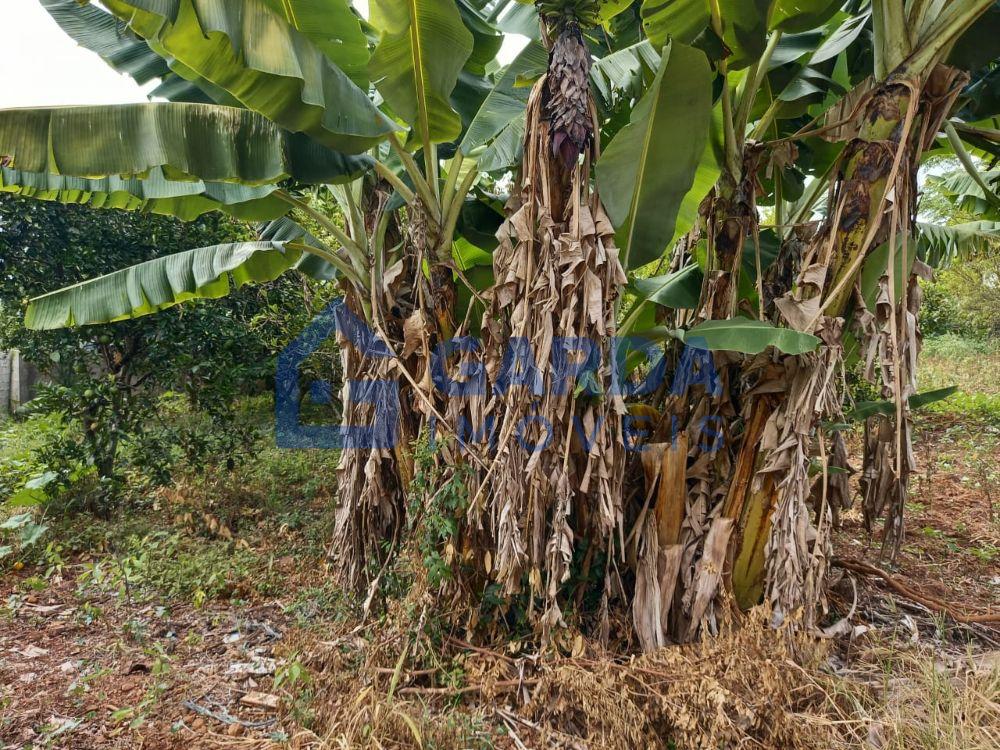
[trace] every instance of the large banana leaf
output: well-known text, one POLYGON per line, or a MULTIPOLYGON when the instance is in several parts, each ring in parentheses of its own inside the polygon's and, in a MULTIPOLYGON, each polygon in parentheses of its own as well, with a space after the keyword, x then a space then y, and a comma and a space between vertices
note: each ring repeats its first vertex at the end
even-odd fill
POLYGON ((477 160, 478 168, 485 172, 506 170, 519 163, 522 156, 523 144, 526 128, 526 116, 523 112, 508 123, 486 148, 477 160))
POLYGON ((465 26, 453 0, 371 0, 371 22, 381 33, 381 38, 372 56, 369 71, 376 86, 394 112, 415 128, 419 136, 435 143, 456 140, 461 132, 461 118, 451 106, 449 98, 457 82, 459 74, 473 51, 473 36, 465 26))
POLYGON ((195 83, 172 72, 168 62, 150 48, 146 41, 129 31, 124 23, 92 3, 81 4, 78 0, 40 0, 43 7, 64 32, 82 47, 98 55, 117 72, 128 75, 141 85, 160 78, 161 84, 151 92, 150 96, 163 98, 171 101, 235 103, 228 95, 203 81, 195 83))
POLYGON ((252 187, 231 183, 206 183, 199 180, 166 180, 160 168, 154 169, 143 179, 112 176, 94 179, 22 171, 3 167, 0 171, 0 192, 8 192, 39 200, 86 205, 95 208, 138 210, 174 216, 184 221, 192 221, 208 211, 219 210, 244 220, 267 221, 282 216, 290 210, 290 204, 273 195, 277 185, 252 187))
POLYGON ((955 260, 964 259, 978 254, 995 251, 1000 247, 1000 222, 984 220, 949 226, 918 222, 916 226, 917 230, 917 250, 919 258, 933 267, 938 268, 946 267, 955 260))
POLYGON ((640 304, 648 302, 673 309, 695 308, 699 300, 703 278, 702 270, 695 263, 672 273, 656 277, 634 279, 631 284, 631 290, 636 296, 640 304))
POLYGON ((702 52, 675 41, 665 48, 656 76, 649 90, 635 107, 631 120, 614 138, 597 164, 597 178, 602 200, 616 228, 627 268, 637 268, 659 257, 671 243, 682 202, 692 188, 701 158, 706 149, 712 114, 712 75, 707 58, 702 52))
POLYGON ((950 202, 963 211, 977 215, 988 214, 996 217, 1000 209, 995 200, 996 193, 1000 187, 1000 170, 980 171, 977 179, 960 169, 943 176, 929 176, 928 181, 935 186, 950 202), (984 184, 990 191, 984 190, 984 184))
POLYGON ((246 242, 205 247, 162 257, 32 299, 26 312, 25 324, 29 329, 43 330, 111 322, 147 315, 188 300, 218 298, 228 294, 234 282, 237 287, 247 283, 271 281, 303 261, 303 252, 278 242, 246 242))
MULTIPOLYGON (((314 236, 299 224, 287 216, 283 216, 274 220, 261 225, 258 230, 258 240, 285 243, 293 242, 308 245, 314 248, 322 248, 322 243, 314 236)), ((336 278, 339 272, 332 264, 318 255, 307 253, 296 263, 296 269, 314 279, 327 281, 336 278)))
MULTIPOLYGON (((753 63, 765 49, 770 0, 711 0, 718 3, 723 29, 723 39, 732 54, 727 59, 731 69, 743 68, 753 63)), ((672 40, 676 42, 691 43, 709 27, 711 20, 711 7, 710 0, 643 0, 641 10, 643 26, 650 41, 658 48, 672 40)))
POLYGON ((767 39, 769 10, 772 0, 718 0, 723 21, 723 39, 733 52, 732 57, 727 59, 731 69, 744 68, 754 63, 764 51, 767 39))
POLYGON ((757 354, 772 346, 787 354, 796 355, 812 351, 820 342, 818 338, 810 334, 791 329, 776 327, 766 321, 743 318, 734 318, 726 320, 712 320, 706 321, 686 331, 679 332, 678 337, 686 344, 694 348, 716 351, 733 351, 750 354, 757 354))
POLYGON ((660 56, 647 39, 638 43, 613 52, 593 62, 591 69, 591 81, 606 106, 611 106, 618 96, 636 100, 641 96, 649 79, 653 77, 659 65, 660 56))
POLYGON ((361 23, 348 0, 264 0, 269 7, 283 16, 288 23, 311 40, 316 47, 322 51, 329 60, 342 70, 358 85, 366 88, 368 84, 367 67, 370 58, 367 39, 361 27, 361 23))
MULTIPOLYGON (((889 275, 890 243, 885 242, 870 252, 863 264, 858 285, 866 307, 874 311, 880 291, 880 280, 889 275)), ((917 254, 914 238, 907 238, 904 248, 903 236, 897 236, 896 247, 892 253, 894 286, 893 293, 896 300, 901 300, 906 283, 908 283, 917 254)))
POLYGON ((772 28, 789 33, 799 33, 814 29, 824 24, 834 16, 843 4, 843 0, 774 0, 770 22, 772 28))
POLYGON ((10 158, 10 166, 26 172, 93 178, 112 176, 143 176, 156 168, 162 168, 164 177, 173 180, 197 179, 215 182, 238 182, 248 185, 270 184, 292 177, 303 182, 340 181, 364 172, 371 160, 367 157, 350 157, 328 149, 300 135, 286 133, 261 116, 248 110, 202 104, 178 103, 152 104, 0 110, 0 155, 10 158))
MULTIPOLYGON (((368 96, 330 57, 289 21, 286 11, 278 11, 266 0, 105 0, 104 5, 150 44, 151 49, 170 61, 172 69, 185 77, 203 79, 229 93, 235 99, 288 130, 307 133, 326 146, 351 154, 367 150, 397 127, 377 109, 368 96)), ((305 8, 307 4, 289 1, 288 7, 305 8)))
MULTIPOLYGON (((897 407, 893 401, 881 400, 879 401, 860 401, 855 403, 853 408, 844 413, 844 420, 849 421, 862 421, 878 415, 890 417, 895 416, 897 407)), ((908 405, 911 410, 918 410, 948 398, 959 391, 957 386, 946 387, 912 395, 908 399, 908 405)))
POLYGON ((141 85, 168 75, 170 70, 165 60, 151 50, 144 40, 128 32, 123 22, 92 4, 82 4, 75 0, 38 0, 43 7, 67 35, 83 47, 97 54, 115 70, 131 77, 141 85))
POLYGON ((509 124, 524 113, 530 91, 529 87, 517 84, 519 79, 545 70, 547 62, 547 53, 540 43, 532 41, 528 44, 503 71, 470 124, 460 144, 462 152, 468 155, 475 149, 486 144, 501 133, 509 124))
POLYGON ((815 65, 834 58, 854 43, 864 30, 871 16, 870 12, 849 17, 817 48, 810 59, 810 64, 815 65))
POLYGON ((463 23, 473 36, 473 49, 465 65, 465 70, 477 76, 484 76, 487 72, 487 68, 495 59, 504 42, 504 36, 492 25, 488 21, 485 16, 472 0, 457 0, 457 4, 463 23))
POLYGON ((711 14, 709 0, 643 0, 641 10, 643 25, 647 38, 657 47, 664 45, 670 39, 690 45, 705 29, 711 20, 711 14))
POLYGON ((723 129, 723 115, 721 106, 716 105, 712 112, 712 118, 708 140, 698 162, 691 188, 682 198, 678 211, 673 234, 665 247, 672 247, 676 240, 688 233, 698 220, 700 207, 704 199, 713 189, 721 173, 721 166, 724 162, 723 129))
POLYGON ((483 13, 491 24, 502 31, 511 34, 518 34, 536 40, 540 38, 540 27, 538 15, 533 3, 526 3, 521 0, 471 0, 483 13))

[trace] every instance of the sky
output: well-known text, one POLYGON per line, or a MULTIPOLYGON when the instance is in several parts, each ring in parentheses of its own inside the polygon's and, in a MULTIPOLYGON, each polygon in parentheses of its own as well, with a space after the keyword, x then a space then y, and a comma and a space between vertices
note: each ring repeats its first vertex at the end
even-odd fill
MULTIPOLYGON (((65 34, 36 0, 0 0, 0 28, 3 32, 4 52, 0 57, 0 108, 126 103, 148 101, 144 92, 155 88, 156 81, 140 88, 130 77, 115 72, 95 54, 81 48, 65 34)), ((513 58, 526 41, 523 37, 507 38, 499 59, 505 62, 513 58)), ((356 0, 355 4, 363 15, 367 15, 367 0, 356 0)))
MULTIPOLYGON (((4 51, 0 61, 0 108, 81 104, 109 104, 147 101, 144 91, 131 78, 116 73, 96 55, 81 48, 65 34, 36 0, 0 0, 0 27, 3 31, 4 51)), ((154 82, 145 88, 156 87, 154 82)))

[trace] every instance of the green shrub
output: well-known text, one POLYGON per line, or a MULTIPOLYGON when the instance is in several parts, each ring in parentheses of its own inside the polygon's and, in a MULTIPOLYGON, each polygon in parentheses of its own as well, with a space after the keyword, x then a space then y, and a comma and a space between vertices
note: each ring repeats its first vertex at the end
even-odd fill
POLYGON ((976 338, 956 333, 950 332, 944 334, 926 337, 923 342, 922 356, 959 360, 997 353, 1000 348, 1000 341, 988 339, 976 338))
POLYGON ((137 479, 146 487, 167 483, 177 461, 195 470, 217 461, 231 467, 247 454, 256 430, 241 423, 233 409, 242 395, 260 390, 272 379, 276 353, 297 333, 324 298, 291 274, 263 287, 250 285, 221 300, 190 302, 155 315, 109 325, 50 331, 27 331, 22 324, 22 309, 28 298, 139 262, 190 248, 247 239, 254 234, 249 226, 215 214, 186 224, 166 217, 43 203, 0 194, 0 350, 19 348, 24 358, 40 367, 50 382, 28 408, 31 413, 59 415, 63 430, 38 444, 35 461, 61 478, 41 500, 62 499, 59 511, 85 509, 105 516, 127 498, 123 490, 137 479), (85 484, 68 480, 88 476, 85 484), (85 490, 69 496, 71 486, 85 490))

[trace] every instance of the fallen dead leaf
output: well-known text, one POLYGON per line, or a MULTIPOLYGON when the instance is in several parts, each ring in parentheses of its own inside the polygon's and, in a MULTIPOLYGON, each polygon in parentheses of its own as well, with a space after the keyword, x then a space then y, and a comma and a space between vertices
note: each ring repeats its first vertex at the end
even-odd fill
POLYGON ((46 655, 49 653, 47 649, 41 648, 31 644, 16 652, 27 658, 34 659, 46 655))
POLYGON ((271 694, 254 691, 251 691, 240 698, 240 703, 247 706, 271 709, 277 709, 279 705, 280 700, 278 696, 271 694))
POLYGON ((231 675, 255 675, 260 676, 273 674, 276 668, 276 662, 273 658, 262 657, 257 658, 250 662, 242 662, 232 663, 227 669, 226 674, 231 675))
POLYGON ((31 604, 25 606, 25 608, 36 614, 46 615, 51 614, 63 609, 64 605, 57 604, 55 605, 29 605, 31 604))

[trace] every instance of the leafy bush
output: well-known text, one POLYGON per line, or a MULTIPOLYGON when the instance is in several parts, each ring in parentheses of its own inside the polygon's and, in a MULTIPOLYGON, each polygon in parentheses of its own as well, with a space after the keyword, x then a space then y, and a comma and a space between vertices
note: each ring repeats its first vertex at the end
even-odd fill
POLYGON ((89 277, 188 248, 249 239, 253 234, 248 226, 215 214, 187 224, 165 217, 42 203, 4 195, 0 197, 0 349, 17 349, 49 379, 28 411, 58 415, 63 428, 36 446, 40 463, 59 477, 58 494, 68 507, 107 513, 120 498, 128 465, 140 467, 144 485, 167 483, 172 465, 181 460, 195 468, 220 459, 231 466, 248 451, 255 434, 237 421, 233 405, 242 394, 262 389, 273 375, 274 356, 307 320, 315 294, 293 275, 264 286, 248 286, 222 300, 188 303, 155 315, 110 325, 53 331, 29 331, 22 326, 22 309, 29 298, 89 277), (90 483, 72 498, 64 491, 85 475, 90 483))
POLYGON ((954 333, 946 333, 938 336, 928 336, 923 343, 922 355, 926 357, 938 357, 956 360, 971 358, 996 353, 1000 347, 1000 342, 969 337, 954 333))
POLYGON ((926 335, 958 334, 966 337, 986 340, 1000 338, 1000 257, 993 253, 971 257, 938 272, 934 281, 922 284, 925 294, 924 304, 921 311, 921 327, 926 335))

